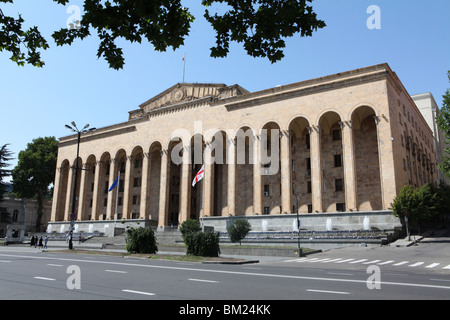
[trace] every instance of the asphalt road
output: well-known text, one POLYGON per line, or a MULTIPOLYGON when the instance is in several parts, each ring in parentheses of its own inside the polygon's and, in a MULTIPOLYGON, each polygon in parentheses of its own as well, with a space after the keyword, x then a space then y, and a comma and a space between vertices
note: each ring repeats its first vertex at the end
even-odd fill
MULTIPOLYGON (((34 251, 17 252, 11 249, 0 249, 0 299, 5 300, 139 300, 198 300, 206 302, 221 301, 215 312, 220 313, 226 312, 222 303, 239 305, 240 301, 303 300, 309 299, 332 300, 379 300, 450 299, 450 266, 450 257, 445 243, 428 243, 446 254, 431 254, 425 243, 419 247, 409 250, 355 248, 334 250, 299 259, 283 258, 276 261, 239 265, 209 264, 113 257, 87 254, 69 254, 34 251)), ((174 312, 178 312, 185 305, 185 301, 175 304, 174 312)), ((200 309, 195 311, 202 312, 207 310, 200 309)))

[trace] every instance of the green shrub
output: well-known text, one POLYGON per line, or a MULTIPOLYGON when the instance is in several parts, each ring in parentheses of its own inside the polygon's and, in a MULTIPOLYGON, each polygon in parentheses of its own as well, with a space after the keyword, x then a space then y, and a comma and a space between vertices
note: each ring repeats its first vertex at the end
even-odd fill
POLYGON ((249 222, 247 220, 243 219, 239 219, 235 221, 227 228, 227 229, 230 240, 234 243, 239 242, 241 245, 241 240, 245 238, 249 231, 251 231, 251 226, 249 222))
POLYGON ((190 233, 193 233, 201 231, 201 227, 199 222, 196 220, 192 219, 188 219, 182 223, 179 229, 179 230, 181 233, 184 241, 185 241, 185 237, 190 233))
POLYGON ((144 253, 155 254, 158 250, 156 243, 156 238, 153 231, 150 227, 143 228, 142 226, 138 228, 128 228, 126 232, 127 234, 127 239, 126 250, 129 252, 144 253))
POLYGON ((190 255, 209 257, 218 257, 220 253, 219 240, 219 232, 215 233, 210 231, 204 232, 199 231, 187 233, 185 238, 185 242, 187 249, 187 254, 190 255))
POLYGON ((187 254, 190 255, 210 257, 218 257, 220 253, 219 240, 219 233, 209 232, 202 232, 200 224, 197 220, 192 219, 188 219, 182 223, 179 229, 182 235, 185 244, 187 248, 187 254))

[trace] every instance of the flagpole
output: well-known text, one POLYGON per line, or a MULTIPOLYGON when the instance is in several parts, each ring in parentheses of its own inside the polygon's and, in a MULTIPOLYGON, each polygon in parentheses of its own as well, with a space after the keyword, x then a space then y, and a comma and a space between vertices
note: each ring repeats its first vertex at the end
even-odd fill
POLYGON ((186 53, 185 53, 183 57, 183 83, 185 83, 185 67, 186 53))
POLYGON ((116 196, 115 211, 115 219, 113 235, 114 236, 116 226, 117 218, 118 200, 119 196, 120 180, 120 169, 119 167, 118 178, 118 183, 116 187, 117 188, 116 192, 116 196))

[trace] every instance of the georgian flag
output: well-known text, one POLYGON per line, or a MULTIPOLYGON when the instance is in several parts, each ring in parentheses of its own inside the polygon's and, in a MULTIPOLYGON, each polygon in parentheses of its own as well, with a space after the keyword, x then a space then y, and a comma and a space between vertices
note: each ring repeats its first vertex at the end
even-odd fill
POLYGON ((204 164, 194 178, 192 183, 192 187, 194 187, 196 183, 200 181, 200 180, 204 178, 204 164))

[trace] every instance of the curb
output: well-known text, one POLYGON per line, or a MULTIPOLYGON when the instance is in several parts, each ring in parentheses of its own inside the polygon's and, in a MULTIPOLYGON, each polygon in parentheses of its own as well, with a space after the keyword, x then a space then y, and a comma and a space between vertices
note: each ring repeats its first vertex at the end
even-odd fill
POLYGON ((230 264, 237 265, 248 264, 259 263, 259 260, 247 260, 243 261, 203 261, 202 264, 230 264))

